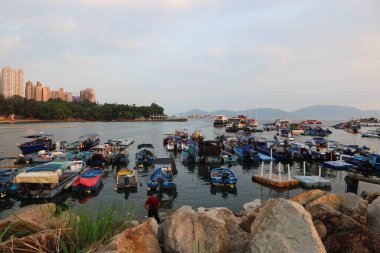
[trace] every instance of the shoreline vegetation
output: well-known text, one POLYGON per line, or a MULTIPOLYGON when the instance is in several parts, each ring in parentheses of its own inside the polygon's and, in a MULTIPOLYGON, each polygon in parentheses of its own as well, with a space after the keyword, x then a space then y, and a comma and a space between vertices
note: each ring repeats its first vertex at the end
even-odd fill
POLYGON ((200 208, 194 209, 189 206, 183 206, 177 210, 161 214, 162 221, 159 225, 152 217, 141 221, 132 220, 135 214, 133 210, 123 211, 123 207, 103 206, 96 210, 83 209, 77 210, 61 210, 52 203, 26 206, 16 211, 7 218, 0 220, 0 251, 5 252, 61 252, 65 253, 78 252, 107 252, 172 253, 183 252, 188 253, 201 252, 216 253, 239 252, 247 253, 260 252, 281 252, 285 253, 302 252, 318 253, 331 252, 349 253, 380 252, 380 192, 370 193, 363 192, 361 197, 352 193, 336 194, 316 189, 303 192, 289 199, 271 198, 262 203, 259 198, 244 204, 240 212, 234 213, 226 207, 200 208))
POLYGON ((121 122, 128 121, 165 121, 176 120, 164 118, 150 119, 151 115, 164 115, 164 108, 154 103, 148 106, 140 106, 124 104, 111 103, 99 104, 86 101, 82 102, 67 102, 57 99, 51 99, 47 102, 30 100, 17 96, 6 98, 2 95, 0 95, 0 123, 23 123, 46 122, 76 122, 109 121, 121 122))

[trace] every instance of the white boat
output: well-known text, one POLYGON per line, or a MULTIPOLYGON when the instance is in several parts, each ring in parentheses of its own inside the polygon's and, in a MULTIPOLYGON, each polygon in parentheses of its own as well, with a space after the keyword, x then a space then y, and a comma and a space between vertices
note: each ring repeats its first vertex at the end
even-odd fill
POLYGON ((175 141, 176 140, 172 140, 171 142, 170 140, 166 146, 167 151, 180 151, 187 150, 189 146, 184 143, 175 141))
POLYGON ((63 162, 52 162, 30 168, 23 172, 17 175, 14 182, 19 184, 20 190, 20 196, 23 198, 42 198, 47 199, 52 198, 57 195, 64 190, 70 188, 77 179, 85 167, 85 163, 82 161, 67 161, 63 162))
POLYGON ((360 136, 365 137, 376 138, 380 138, 380 132, 375 131, 373 130, 369 130, 369 131, 362 133, 362 135, 360 136))
POLYGON ((214 118, 214 124, 213 122, 214 127, 224 127, 226 126, 228 121, 228 117, 225 115, 216 115, 214 118))

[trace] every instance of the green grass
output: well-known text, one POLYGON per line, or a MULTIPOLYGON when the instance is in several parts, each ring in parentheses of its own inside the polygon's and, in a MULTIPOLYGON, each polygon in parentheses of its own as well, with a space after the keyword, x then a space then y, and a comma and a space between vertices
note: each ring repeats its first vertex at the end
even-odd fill
POLYGON ((67 213, 68 217, 63 217, 63 213, 59 210, 57 214, 62 216, 63 220, 66 220, 67 225, 70 229, 62 239, 60 245, 62 252, 66 253, 79 252, 88 252, 108 242, 113 236, 129 227, 135 211, 133 210, 132 214, 128 214, 130 210, 123 211, 123 206, 116 207, 115 205, 108 207, 102 205, 95 211, 90 208, 85 208, 77 210, 75 213, 70 209, 67 213))

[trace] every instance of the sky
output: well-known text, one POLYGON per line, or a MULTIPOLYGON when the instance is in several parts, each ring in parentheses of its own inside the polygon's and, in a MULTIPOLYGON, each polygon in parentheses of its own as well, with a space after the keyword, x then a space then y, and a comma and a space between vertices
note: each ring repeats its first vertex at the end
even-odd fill
POLYGON ((116 103, 148 105, 154 102, 164 107, 167 114, 181 113, 196 108, 208 111, 221 109, 240 110, 265 107, 282 109, 290 111, 316 104, 348 105, 362 109, 380 109, 380 0, 276 0, 269 1, 255 0, 161 0, 0 0, 0 67, 24 68, 25 81, 40 82, 53 88, 63 87, 68 91, 78 94, 80 89, 91 87, 96 89, 97 100, 101 103, 116 103))

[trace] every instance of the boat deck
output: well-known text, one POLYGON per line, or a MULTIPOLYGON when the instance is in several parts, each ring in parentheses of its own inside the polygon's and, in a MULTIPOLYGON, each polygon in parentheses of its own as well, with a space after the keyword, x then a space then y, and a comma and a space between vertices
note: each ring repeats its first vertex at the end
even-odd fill
POLYGON ((323 167, 332 169, 341 170, 345 170, 353 168, 353 165, 349 163, 347 163, 343 161, 327 161, 323 163, 323 167))

